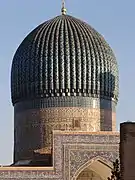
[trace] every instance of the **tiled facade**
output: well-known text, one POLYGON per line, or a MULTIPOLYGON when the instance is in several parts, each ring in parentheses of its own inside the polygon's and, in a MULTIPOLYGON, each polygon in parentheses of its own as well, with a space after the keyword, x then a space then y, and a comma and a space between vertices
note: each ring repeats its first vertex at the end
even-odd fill
MULTIPOLYGON (((100 109, 99 99, 93 99, 93 101, 89 101, 88 100, 88 98, 82 98, 84 100, 80 107, 54 107, 44 108, 42 99, 42 104, 39 104, 39 108, 37 102, 34 104, 38 107, 35 107, 33 102, 23 103, 25 104, 21 103, 17 106, 16 104, 14 113, 15 125, 14 123, 15 131, 15 162, 23 158, 24 159, 30 158, 33 154, 33 152, 44 153, 50 153, 52 146, 52 131, 54 130, 83 131, 93 132, 95 131, 99 132, 100 131, 116 131, 116 115, 114 110, 115 104, 113 104, 113 108, 110 106, 111 102, 106 100, 102 100, 101 105, 103 109, 100 109), (33 107, 33 109, 30 109, 30 105, 33 107), (89 104, 86 105, 87 101, 89 104), (82 106, 85 102, 84 107, 82 106)), ((72 100, 75 105, 80 102, 78 97, 78 103, 74 97, 72 100)), ((53 103, 53 107, 55 102, 57 106, 57 104, 52 97, 53 103)), ((71 105, 71 101, 69 101, 68 106, 71 105)), ((48 106, 51 106, 51 103, 48 102, 48 106)), ((62 105, 60 106, 64 105, 64 100, 62 105)), ((90 100, 93 98, 89 98, 90 100)))
POLYGON ((118 101, 119 87, 119 78, 118 67, 116 59, 114 54, 112 50, 108 44, 102 36, 92 27, 86 23, 72 16, 65 15, 61 15, 47 21, 40 25, 28 35, 20 45, 16 52, 12 62, 11 77, 11 93, 13 105, 24 100, 33 99, 43 97, 66 97, 70 96, 85 97, 94 96, 92 97, 112 98, 117 102, 118 101))
POLYGON ((13 59, 11 73, 11 95, 14 108, 14 163, 22 160, 32 159, 33 153, 42 154, 52 154, 53 160, 53 166, 49 169, 39 168, 35 169, 27 168, 13 168, 6 168, 0 171, 0 177, 9 179, 11 178, 15 179, 20 178, 29 180, 32 179, 41 179, 76 180, 80 172, 86 165, 95 161, 103 161, 111 170, 112 162, 118 157, 119 145, 119 134, 115 133, 116 127, 116 105, 118 101, 119 89, 119 79, 117 62, 114 53, 108 44, 100 34, 93 28, 86 23, 74 17, 63 14, 43 23, 34 30, 26 37, 17 50, 13 59))
POLYGON ((25 179, 29 180, 34 179, 44 179, 48 180, 52 179, 57 180, 75 180, 81 171, 81 167, 83 169, 84 165, 88 164, 97 159, 101 160, 107 165, 111 167, 112 167, 112 162, 116 160, 115 159, 119 157, 119 133, 111 132, 78 132, 76 131, 72 132, 68 131, 66 132, 58 131, 54 131, 53 136, 53 167, 49 167, 48 169, 43 167, 42 168, 16 167, 6 167, 0 168, 0 180, 9 179, 7 180, 11 179, 15 180, 20 179, 26 180, 25 179))

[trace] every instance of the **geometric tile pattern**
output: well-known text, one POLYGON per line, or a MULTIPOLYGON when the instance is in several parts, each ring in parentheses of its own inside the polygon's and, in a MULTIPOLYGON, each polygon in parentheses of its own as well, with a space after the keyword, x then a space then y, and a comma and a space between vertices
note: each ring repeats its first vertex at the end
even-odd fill
POLYGON ((116 103, 112 100, 114 99, 93 98, 95 97, 51 97, 49 98, 36 98, 31 100, 27 100, 25 101, 19 102, 14 105, 15 111, 19 112, 20 111, 25 111, 31 109, 52 108, 53 107, 79 107, 90 108, 103 109, 110 110, 114 112, 116 111, 116 103))
POLYGON ((93 97, 99 97, 105 99, 109 98, 113 98, 117 103, 118 97, 118 93, 119 89, 118 82, 119 81, 118 74, 118 69, 116 60, 114 55, 111 49, 102 36, 94 29, 86 23, 78 19, 71 16, 65 15, 61 15, 47 21, 40 25, 27 36, 21 44, 17 50, 13 59, 11 75, 11 90, 12 100, 13 104, 24 100, 36 98, 47 97, 61 97, 70 96, 93 97))
POLYGON ((82 131, 93 132, 98 131, 96 132, 103 131, 116 131, 116 117, 115 113, 110 110, 104 109, 74 107, 59 107, 55 108, 52 108, 30 109, 20 112, 22 111, 16 111, 19 110, 15 108, 14 125, 14 145, 15 159, 18 160, 22 159, 27 159, 28 155, 30 158, 33 154, 33 152, 44 153, 44 154, 49 153, 52 146, 52 134, 53 130, 72 131, 82 131))
POLYGON ((74 180, 76 176, 80 173, 79 168, 83 167, 84 165, 88 163, 88 164, 97 159, 99 159, 103 161, 106 165, 111 166, 112 166, 112 162, 116 160, 115 159, 119 157, 119 133, 109 132, 92 132, 94 133, 86 132, 70 132, 54 131, 53 136, 53 169, 51 168, 47 170, 44 170, 37 167, 37 169, 27 168, 23 167, 18 170, 16 170, 11 167, 4 168, 0 168, 0 178, 1 180, 8 179, 15 179, 13 180, 21 179, 26 180, 37 179, 41 179, 43 178, 47 180, 74 180))

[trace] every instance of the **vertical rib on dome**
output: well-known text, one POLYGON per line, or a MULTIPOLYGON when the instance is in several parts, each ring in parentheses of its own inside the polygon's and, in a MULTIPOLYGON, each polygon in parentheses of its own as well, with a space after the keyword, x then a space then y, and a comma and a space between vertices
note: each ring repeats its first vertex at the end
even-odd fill
POLYGON ((92 96, 97 97, 101 96, 106 99, 109 98, 114 98, 117 102, 118 96, 118 69, 116 60, 114 55, 111 49, 102 36, 91 27, 85 23, 71 16, 64 15, 66 16, 61 15, 44 23, 39 26, 28 35, 21 44, 15 54, 12 65, 11 80, 12 101, 14 105, 15 103, 23 100, 41 97, 75 96, 92 96))

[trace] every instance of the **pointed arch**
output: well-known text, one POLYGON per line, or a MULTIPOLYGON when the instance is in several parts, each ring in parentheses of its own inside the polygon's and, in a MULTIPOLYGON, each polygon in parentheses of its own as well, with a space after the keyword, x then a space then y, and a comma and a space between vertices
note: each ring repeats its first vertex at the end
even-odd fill
POLYGON ((71 180, 76 180, 81 173, 87 169, 88 171, 88 168, 91 172, 92 171, 100 176, 103 180, 110 176, 111 174, 111 172, 113 164, 114 163, 110 162, 107 160, 101 157, 95 157, 88 161, 79 168, 74 175, 73 179, 71 180))

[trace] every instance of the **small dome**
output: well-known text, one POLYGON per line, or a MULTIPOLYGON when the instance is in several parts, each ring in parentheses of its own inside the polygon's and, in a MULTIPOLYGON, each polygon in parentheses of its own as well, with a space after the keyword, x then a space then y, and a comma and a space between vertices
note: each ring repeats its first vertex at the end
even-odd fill
POLYGON ((70 96, 89 96, 107 98, 113 98, 117 103, 118 97, 118 69, 116 60, 114 55, 111 49, 102 36, 90 26, 82 21, 71 16, 67 15, 60 15, 40 25, 35 29, 26 37, 17 50, 13 59, 11 74, 11 90, 12 100, 13 104, 25 100, 36 98, 47 97, 70 96))

